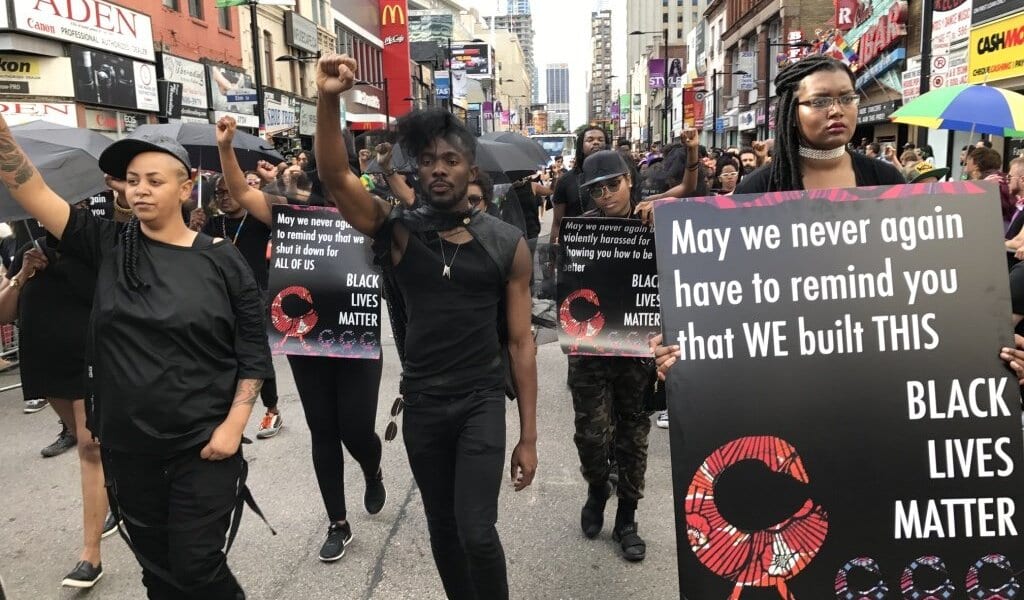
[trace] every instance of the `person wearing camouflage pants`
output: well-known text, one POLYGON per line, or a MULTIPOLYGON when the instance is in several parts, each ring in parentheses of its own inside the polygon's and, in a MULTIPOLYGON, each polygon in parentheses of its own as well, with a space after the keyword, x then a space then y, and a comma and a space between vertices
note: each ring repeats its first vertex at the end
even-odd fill
POLYGON ((630 560, 643 560, 646 546, 636 533, 635 512, 638 502, 643 496, 644 480, 647 463, 648 436, 651 426, 649 415, 644 406, 645 395, 653 376, 653 368, 649 360, 611 357, 569 356, 569 381, 575 414, 575 441, 581 461, 581 471, 589 486, 588 498, 581 512, 581 527, 588 538, 595 538, 602 528, 604 507, 610 494, 608 448, 613 445, 618 471, 617 497, 618 504, 614 537, 621 543, 624 557, 630 560))

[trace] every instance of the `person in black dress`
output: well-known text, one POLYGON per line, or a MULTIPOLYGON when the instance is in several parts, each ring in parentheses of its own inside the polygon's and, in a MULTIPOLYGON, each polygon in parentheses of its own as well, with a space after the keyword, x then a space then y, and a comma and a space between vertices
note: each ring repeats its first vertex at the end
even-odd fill
MULTIPOLYGON (((229 240, 239 251, 249 266, 263 295, 265 302, 269 302, 266 296, 268 285, 268 264, 267 251, 272 231, 266 224, 250 216, 247 210, 238 203, 229 191, 224 176, 217 174, 207 183, 213 191, 213 199, 222 214, 209 218, 201 206, 191 212, 189 228, 211 236, 229 240)), ((261 421, 256 437, 261 440, 277 436, 284 424, 279 410, 276 378, 270 378, 264 381, 261 391, 261 398, 266 411, 261 421)), ((249 174, 243 174, 244 180, 250 189, 255 188, 249 174)), ((265 311, 268 319, 270 311, 265 311)))
MULTIPOLYGON (((374 429, 383 359, 354 359, 289 355, 288 359, 311 434, 311 450, 314 469, 329 521, 327 534, 319 553, 319 559, 324 562, 333 562, 343 557, 346 547, 353 538, 345 501, 343 445, 361 466, 365 481, 364 506, 369 514, 379 514, 387 500, 381 467, 382 444, 374 429)), ((217 137, 224 182, 230 195, 247 213, 249 219, 268 232, 273 228, 272 205, 287 203, 289 199, 248 187, 232 146, 237 123, 230 117, 222 117, 217 124, 217 137)), ((314 195, 312 205, 320 201, 314 195)), ((263 276, 266 282, 267 271, 264 267, 263 276)))
POLYGON ((99 446, 86 428, 84 400, 87 386, 85 348, 96 274, 77 257, 58 253, 56 239, 46 235, 24 246, 17 251, 0 289, 0 322, 6 323, 18 320, 20 329, 19 354, 22 389, 25 399, 45 397, 75 440, 80 463, 83 517, 83 545, 78 564, 62 581, 65 587, 92 588, 103 575, 100 545, 108 505, 99 446))
POLYGON ((245 484, 246 465, 240 451, 241 436, 264 379, 273 375, 258 286, 248 266, 230 242, 188 230, 180 214, 193 189, 187 152, 176 141, 165 137, 119 140, 100 155, 99 168, 116 179, 125 180, 126 195, 134 215, 126 226, 96 218, 89 211, 73 210, 43 180, 13 138, 5 121, 0 117, 0 179, 17 202, 58 240, 61 254, 75 257, 97 272, 87 347, 92 397, 87 400, 87 427, 100 442, 111 507, 125 520, 122 530, 139 560, 149 599, 237 600, 245 595, 228 566, 223 548, 239 498, 251 499, 245 484))

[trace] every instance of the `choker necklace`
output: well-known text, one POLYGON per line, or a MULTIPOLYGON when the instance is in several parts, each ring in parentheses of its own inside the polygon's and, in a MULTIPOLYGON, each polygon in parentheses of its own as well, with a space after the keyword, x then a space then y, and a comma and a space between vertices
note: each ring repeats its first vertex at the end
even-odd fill
POLYGON ((820 150, 800 145, 799 148, 799 153, 800 157, 804 158, 822 160, 832 160, 840 158, 846 153, 846 149, 845 145, 831 150, 820 150))

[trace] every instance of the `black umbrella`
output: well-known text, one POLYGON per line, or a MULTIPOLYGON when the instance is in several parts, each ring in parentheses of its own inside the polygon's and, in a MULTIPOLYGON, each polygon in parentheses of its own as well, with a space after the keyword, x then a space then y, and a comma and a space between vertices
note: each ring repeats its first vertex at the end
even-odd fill
MULTIPOLYGON (((169 137, 178 141, 188 152, 193 168, 221 172, 221 168, 216 138, 216 124, 175 123, 168 124, 147 124, 138 127, 129 137, 136 138, 160 135, 169 137)), ((240 165, 243 170, 254 170, 261 159, 276 165, 285 159, 266 141, 256 136, 236 130, 234 137, 233 146, 240 165)))
MULTIPOLYGON (((75 203, 107 190, 103 175, 98 166, 98 159, 103 150, 112 143, 111 139, 91 130, 75 128, 39 121, 11 127, 13 137, 34 165, 47 184, 55 193, 69 202, 75 203)), ((20 220, 29 216, 14 200, 5 188, 0 187, 0 220, 20 220)))
POLYGON ((495 141, 513 145, 529 158, 537 162, 539 168, 543 168, 552 159, 549 155, 539 143, 535 140, 524 136, 516 132, 490 132, 483 134, 482 139, 495 141))

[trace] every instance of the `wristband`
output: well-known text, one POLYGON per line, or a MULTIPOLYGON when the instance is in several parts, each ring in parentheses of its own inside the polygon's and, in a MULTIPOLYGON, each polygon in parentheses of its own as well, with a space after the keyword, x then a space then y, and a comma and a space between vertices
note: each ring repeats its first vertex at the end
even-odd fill
POLYGON ((397 173, 397 169, 393 168, 391 168, 383 171, 383 175, 384 174, 386 178, 389 178, 397 173))

